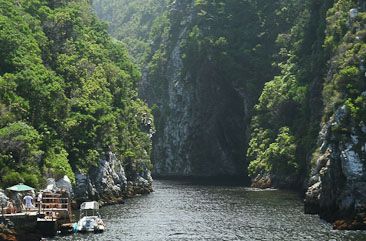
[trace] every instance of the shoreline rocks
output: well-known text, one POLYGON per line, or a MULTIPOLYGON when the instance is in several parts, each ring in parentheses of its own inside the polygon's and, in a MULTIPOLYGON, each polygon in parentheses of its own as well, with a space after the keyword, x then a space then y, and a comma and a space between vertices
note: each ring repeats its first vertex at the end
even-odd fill
POLYGON ((144 167, 142 173, 135 173, 133 180, 128 180, 125 170, 120 161, 119 161, 114 153, 108 152, 105 159, 100 160, 98 167, 92 167, 87 174, 77 173, 76 175, 75 200, 79 203, 93 199, 99 201, 102 205, 119 203, 123 202, 123 199, 127 197, 132 197, 138 194, 146 194, 152 192, 152 180, 150 171, 144 167))

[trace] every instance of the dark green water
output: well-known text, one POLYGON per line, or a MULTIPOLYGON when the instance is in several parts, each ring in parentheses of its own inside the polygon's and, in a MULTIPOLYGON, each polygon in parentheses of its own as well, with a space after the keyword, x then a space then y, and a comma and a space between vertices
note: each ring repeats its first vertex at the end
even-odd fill
POLYGON ((329 224, 325 223, 316 216, 303 214, 303 207, 301 199, 295 193, 272 190, 262 191, 239 187, 196 185, 174 181, 155 181, 155 190, 153 194, 130 199, 123 205, 110 206, 102 208, 101 213, 107 226, 106 232, 102 234, 78 235, 63 237, 58 237, 52 240, 93 240, 110 241, 114 240, 143 241, 186 240, 307 240, 366 240, 366 231, 334 231, 329 224))

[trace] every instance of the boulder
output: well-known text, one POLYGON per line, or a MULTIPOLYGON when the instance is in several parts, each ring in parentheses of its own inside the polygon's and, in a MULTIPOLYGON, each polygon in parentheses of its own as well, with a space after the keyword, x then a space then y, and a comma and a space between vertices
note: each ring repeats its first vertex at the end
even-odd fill
POLYGON ((272 186, 272 180, 270 175, 268 174, 263 174, 265 175, 259 174, 252 180, 252 182, 251 187, 256 188, 262 188, 260 189, 271 188, 272 186))
POLYGON ((73 195, 73 191, 72 184, 69 178, 65 175, 64 177, 56 181, 56 183, 55 183, 57 188, 61 189, 66 190, 66 191, 71 198, 73 195))
POLYGON ((54 178, 47 178, 47 181, 45 190, 54 191, 56 191, 57 187, 56 189, 56 182, 54 178))
POLYGON ((74 192, 75 198, 78 202, 88 201, 95 198, 95 190, 93 186, 89 177, 89 175, 81 173, 78 173, 75 175, 76 183, 74 192))

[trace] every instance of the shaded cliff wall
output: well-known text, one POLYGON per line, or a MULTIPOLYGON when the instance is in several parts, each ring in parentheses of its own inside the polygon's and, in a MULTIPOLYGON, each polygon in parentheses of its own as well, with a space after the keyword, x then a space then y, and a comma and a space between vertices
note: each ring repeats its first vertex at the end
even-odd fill
MULTIPOLYGON (((154 85, 154 81, 166 81, 164 93, 156 102, 162 104, 158 106, 158 124, 159 128, 154 141, 154 170, 156 175, 188 176, 244 175, 244 154, 241 149, 246 145, 243 138, 246 129, 244 124, 246 108, 242 96, 226 78, 222 72, 213 56, 199 56, 200 53, 186 53, 185 45, 197 18, 197 10, 193 3, 175 2, 171 9, 171 36, 166 44, 166 60, 158 78, 148 85, 154 85), (190 56, 185 57, 190 58, 196 63, 185 63, 182 58, 182 54, 198 54, 195 58, 200 58, 200 62, 190 56), (187 64, 192 65, 187 68, 187 64)), ((156 103, 153 98, 149 103, 156 103)), ((147 100, 150 95, 145 92, 147 100)))
MULTIPOLYGON (((248 127, 252 108, 265 82, 269 80, 277 70, 271 66, 274 55, 278 50, 274 42, 278 33, 289 28, 293 16, 291 12, 297 10, 290 8, 298 1, 272 1, 227 1, 206 2, 202 1, 170 1, 158 18, 154 18, 154 25, 151 29, 152 33, 147 40, 151 42, 144 64, 140 66, 143 70, 143 77, 140 86, 140 95, 153 107, 157 129, 154 139, 153 158, 155 175, 168 176, 246 176, 245 150, 247 145, 248 127)), ((101 18, 119 20, 105 16, 101 12, 101 18)), ((114 34, 115 29, 112 25, 110 33, 114 34)), ((107 7, 111 1, 103 0, 107 7)))

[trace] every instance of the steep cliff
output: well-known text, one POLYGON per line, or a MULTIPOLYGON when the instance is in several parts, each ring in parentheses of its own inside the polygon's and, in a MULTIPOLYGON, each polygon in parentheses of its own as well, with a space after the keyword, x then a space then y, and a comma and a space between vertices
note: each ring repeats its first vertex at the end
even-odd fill
POLYGON ((171 36, 165 44, 165 59, 157 77, 147 74, 148 85, 154 86, 158 80, 162 82, 165 94, 156 99, 150 97, 148 93, 144 92, 150 103, 160 103, 158 107, 157 124, 159 128, 154 141, 154 170, 156 175, 173 176, 214 176, 225 175, 232 176, 244 174, 243 153, 241 149, 246 144, 241 137, 245 135, 245 126, 242 122, 245 118, 246 107, 239 88, 225 83, 224 77, 219 68, 214 56, 205 56, 201 53, 187 50, 190 38, 194 27, 198 20, 197 9, 193 2, 175 2, 170 9, 171 36), (201 61, 193 58, 196 53, 201 61))
POLYGON ((280 63, 281 73, 265 85, 258 102, 254 109, 254 115, 251 122, 251 136, 247 154, 250 161, 249 173, 252 178, 252 185, 256 187, 283 187, 300 188, 304 185, 307 190, 305 200, 305 212, 318 213, 329 221, 339 220, 335 223, 335 228, 364 228, 365 214, 365 139, 364 126, 366 101, 365 96, 365 12, 365 1, 307 1, 302 12, 297 18, 290 32, 280 34, 278 39, 285 57, 280 63))
POLYGON ((324 45, 331 50, 331 58, 328 73, 324 83, 323 99, 325 104, 324 108, 322 126, 318 142, 320 148, 314 154, 313 168, 305 200, 305 210, 310 213, 317 213, 330 220, 338 220, 334 225, 339 228, 365 229, 366 194, 365 186, 366 182, 366 171, 365 167, 366 153, 366 129, 365 125, 366 115, 366 69, 364 65, 366 49, 365 27, 366 19, 366 1, 336 1, 333 7, 328 11, 327 20, 327 34, 324 45))
MULTIPOLYGON (((145 40, 149 47, 140 66, 143 72, 139 93, 153 107, 157 128, 153 149, 154 171, 157 176, 250 176, 254 187, 274 187, 308 189, 305 202, 307 212, 318 213, 330 220, 349 217, 351 222, 358 218, 355 226, 362 224, 365 202, 363 185, 365 180, 365 70, 365 1, 342 0, 272 1, 251 0, 243 1, 192 1, 167 1, 161 5, 162 1, 145 1, 148 6, 159 6, 159 17, 153 17, 154 23, 148 27, 151 34, 145 40)), ((116 26, 127 22, 105 14, 112 0, 99 0, 105 4, 100 16, 112 22, 111 33, 120 39, 116 26)), ((137 16, 144 16, 134 9, 137 16)))
MULTIPOLYGON (((366 127, 362 121, 353 119, 350 115, 350 110, 345 106, 341 106, 323 127, 319 140, 321 144, 320 155, 315 164, 313 169, 305 199, 305 212, 310 213, 318 213, 323 217, 331 221, 339 220, 335 224, 335 228, 349 229, 366 229, 365 223, 366 219, 365 213, 366 209, 366 179, 365 164, 366 150, 365 141, 366 127)), ((363 98, 366 98, 366 92, 363 92, 363 98)), ((366 107, 366 101, 363 106, 366 107)))
MULTIPOLYGON (((269 80, 275 71, 271 66, 272 57, 277 51, 275 40, 278 33, 289 28, 293 16, 290 11, 296 11, 296 1, 278 1, 274 3, 266 1, 239 1, 231 2, 219 1, 215 2, 201 1, 172 1, 155 24, 160 31, 154 31, 150 39, 152 43, 143 65, 143 78, 140 85, 140 95, 154 107, 157 132, 154 138, 153 158, 155 175, 168 176, 246 176, 245 148, 247 144, 248 128, 252 108, 264 83, 269 80)), ((125 24, 121 20, 108 16, 99 11, 101 17, 125 24)), ((103 0, 104 6, 113 6, 113 1, 103 0)), ((118 37, 115 31, 115 22, 111 28, 111 33, 118 37)))
POLYGON ((251 134, 247 154, 249 161, 249 174, 252 179, 252 186, 266 188, 266 187, 301 188, 308 177, 311 156, 316 146, 317 137, 320 130, 319 124, 321 120, 323 100, 322 93, 324 76, 327 70, 327 63, 329 56, 329 51, 323 48, 326 25, 326 13, 332 5, 332 1, 314 1, 304 1, 290 30, 279 34, 277 42, 281 47, 280 58, 275 62, 282 71, 271 80, 266 83, 254 109, 254 113, 251 123, 251 134))

